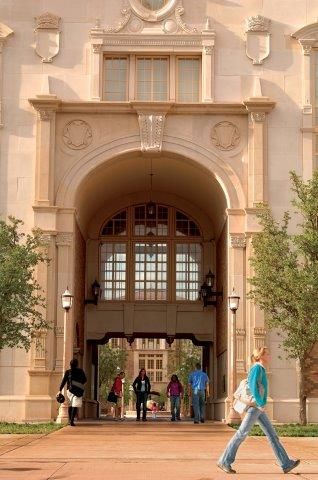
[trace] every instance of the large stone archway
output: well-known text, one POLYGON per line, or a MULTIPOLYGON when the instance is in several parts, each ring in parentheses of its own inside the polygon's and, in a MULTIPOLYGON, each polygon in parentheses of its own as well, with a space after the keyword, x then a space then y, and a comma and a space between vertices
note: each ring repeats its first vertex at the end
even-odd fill
MULTIPOLYGON (((50 384, 55 386, 62 365, 64 333, 66 337, 67 360, 76 352, 88 368, 91 361, 90 353, 86 349, 86 340, 97 341, 107 333, 104 323, 105 311, 110 319, 111 307, 103 302, 97 307, 85 306, 83 299, 89 295, 91 282, 98 277, 98 242, 97 233, 103 220, 122 205, 143 201, 147 191, 141 167, 152 161, 161 169, 161 182, 155 193, 158 201, 193 210, 194 216, 206 223, 206 241, 213 242, 212 260, 203 267, 212 267, 217 273, 217 288, 223 287, 225 299, 230 288, 234 286, 244 298, 248 268, 245 254, 249 246, 249 234, 255 230, 254 204, 266 199, 266 148, 265 144, 266 114, 274 105, 266 99, 246 102, 242 105, 215 105, 191 107, 187 110, 165 111, 165 119, 154 151, 152 142, 149 149, 141 126, 139 106, 115 109, 101 102, 93 104, 68 104, 55 98, 40 98, 30 101, 38 112, 38 147, 35 214, 35 224, 46 232, 52 262, 47 271, 41 273, 41 280, 48 294, 48 316, 56 327, 46 338, 52 369, 50 384), (75 304, 70 316, 70 328, 63 332, 63 315, 57 300, 67 284, 75 294, 75 304), (234 143, 229 142, 219 146, 228 134, 236 134, 234 143), (78 131, 70 131, 70 125, 81 130, 84 140, 78 144, 78 131)), ((213 348, 210 374, 213 380, 214 397, 211 407, 211 415, 219 419, 224 417, 228 404, 225 400, 232 372, 227 367, 232 345, 228 329, 229 315, 224 300, 216 310, 203 311, 201 306, 180 308, 174 304, 160 306, 163 325, 156 331, 149 327, 149 333, 164 332, 167 337, 192 333, 199 341, 211 341, 213 348), (188 314, 194 321, 188 325, 184 320, 188 314)), ((255 314, 255 308, 244 299, 237 318, 236 342, 237 350, 237 372, 242 376, 246 373, 248 352, 256 342, 261 342, 264 335, 263 319, 255 314)), ((143 327, 143 315, 133 303, 126 302, 113 311, 114 324, 108 332, 120 332, 126 336, 146 331, 143 327)), ((38 366, 34 363, 35 379, 38 366)), ((150 134, 151 142, 157 130, 150 134)), ((158 108, 154 103, 152 107, 155 113, 158 108)), ((153 128, 152 120, 147 127, 153 128)))

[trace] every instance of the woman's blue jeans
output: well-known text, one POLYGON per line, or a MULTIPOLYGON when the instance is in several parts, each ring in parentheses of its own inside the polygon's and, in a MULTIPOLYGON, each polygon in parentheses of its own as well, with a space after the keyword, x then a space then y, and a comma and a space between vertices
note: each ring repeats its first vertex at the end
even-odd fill
POLYGON ((230 467, 235 460, 237 451, 240 445, 246 438, 255 423, 258 422, 263 431, 267 437, 277 458, 278 462, 282 469, 288 468, 293 461, 288 456, 278 437, 276 432, 269 419, 266 413, 255 407, 249 407, 245 416, 238 430, 227 445, 225 450, 221 456, 218 463, 230 467))
POLYGON ((171 409, 171 413, 172 419, 176 419, 174 418, 180 419, 180 396, 173 395, 170 397, 171 409))

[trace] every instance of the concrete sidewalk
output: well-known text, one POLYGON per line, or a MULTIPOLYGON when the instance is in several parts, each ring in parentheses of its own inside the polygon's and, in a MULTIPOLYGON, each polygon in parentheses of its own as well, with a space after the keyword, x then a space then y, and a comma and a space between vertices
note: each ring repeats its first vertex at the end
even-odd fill
MULTIPOLYGON (((230 477, 216 468, 216 461, 228 440, 233 434, 233 430, 221 423, 213 422, 198 425, 188 422, 172 423, 168 421, 157 421, 149 419, 147 423, 131 421, 117 422, 108 421, 100 422, 83 422, 74 427, 68 427, 48 435, 0 435, 0 480, 61 480, 65 479, 88 480, 179 480, 216 480, 230 477)), ((288 478, 277 465, 266 439, 262 437, 249 438, 241 447, 235 467, 238 474, 232 478, 254 480, 259 476, 263 479, 279 480, 288 478)), ((301 465, 289 476, 296 475, 300 479, 318 479, 318 438, 284 438, 283 442, 290 456, 301 459, 301 465)))

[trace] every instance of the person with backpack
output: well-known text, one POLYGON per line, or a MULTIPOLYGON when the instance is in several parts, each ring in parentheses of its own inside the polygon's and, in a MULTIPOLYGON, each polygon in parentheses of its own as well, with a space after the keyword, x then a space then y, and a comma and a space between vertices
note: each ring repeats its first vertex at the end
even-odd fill
POLYGON ((268 384, 266 370, 269 363, 270 355, 267 347, 261 347, 254 350, 252 357, 253 365, 249 372, 247 380, 249 390, 252 396, 252 403, 246 407, 246 414, 239 428, 227 445, 224 451, 218 461, 217 466, 226 473, 232 474, 237 472, 231 466, 235 459, 237 451, 240 445, 246 438, 255 423, 258 422, 266 435, 271 445, 279 463, 284 473, 288 473, 300 464, 300 459, 294 460, 290 459, 279 439, 275 430, 265 412, 265 408, 267 401, 267 392, 268 384))
POLYGON ((70 363, 70 369, 66 370, 63 377, 62 381, 60 385, 59 394, 61 394, 66 383, 67 387, 67 396, 69 404, 68 410, 69 420, 69 425, 75 426, 74 420, 79 408, 82 408, 82 403, 84 391, 84 386, 87 380, 86 376, 83 370, 78 367, 78 360, 75 358, 73 358, 70 363))
POLYGON ((173 374, 169 383, 167 387, 167 396, 170 397, 171 413, 171 421, 175 421, 176 420, 180 421, 181 420, 180 415, 180 411, 181 399, 183 395, 183 387, 176 374, 173 374))

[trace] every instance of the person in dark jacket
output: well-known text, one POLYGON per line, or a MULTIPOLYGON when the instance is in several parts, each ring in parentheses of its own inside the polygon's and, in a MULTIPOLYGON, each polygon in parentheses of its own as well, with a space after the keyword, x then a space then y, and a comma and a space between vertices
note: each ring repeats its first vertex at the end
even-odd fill
POLYGON ((146 422, 147 402, 148 396, 150 392, 151 388, 150 380, 146 374, 146 370, 144 368, 140 370, 139 374, 136 378, 133 383, 133 388, 136 395, 136 406, 137 416, 136 421, 140 421, 141 403, 143 406, 143 413, 142 420, 146 422))
POLYGON ((83 370, 78 367, 78 360, 75 358, 70 361, 70 369, 66 370, 63 377, 60 387, 59 392, 61 393, 65 385, 67 385, 67 395, 69 403, 68 411, 69 417, 69 423, 71 426, 75 426, 74 421, 78 408, 82 407, 82 399, 84 392, 84 385, 87 380, 86 376, 83 370))

